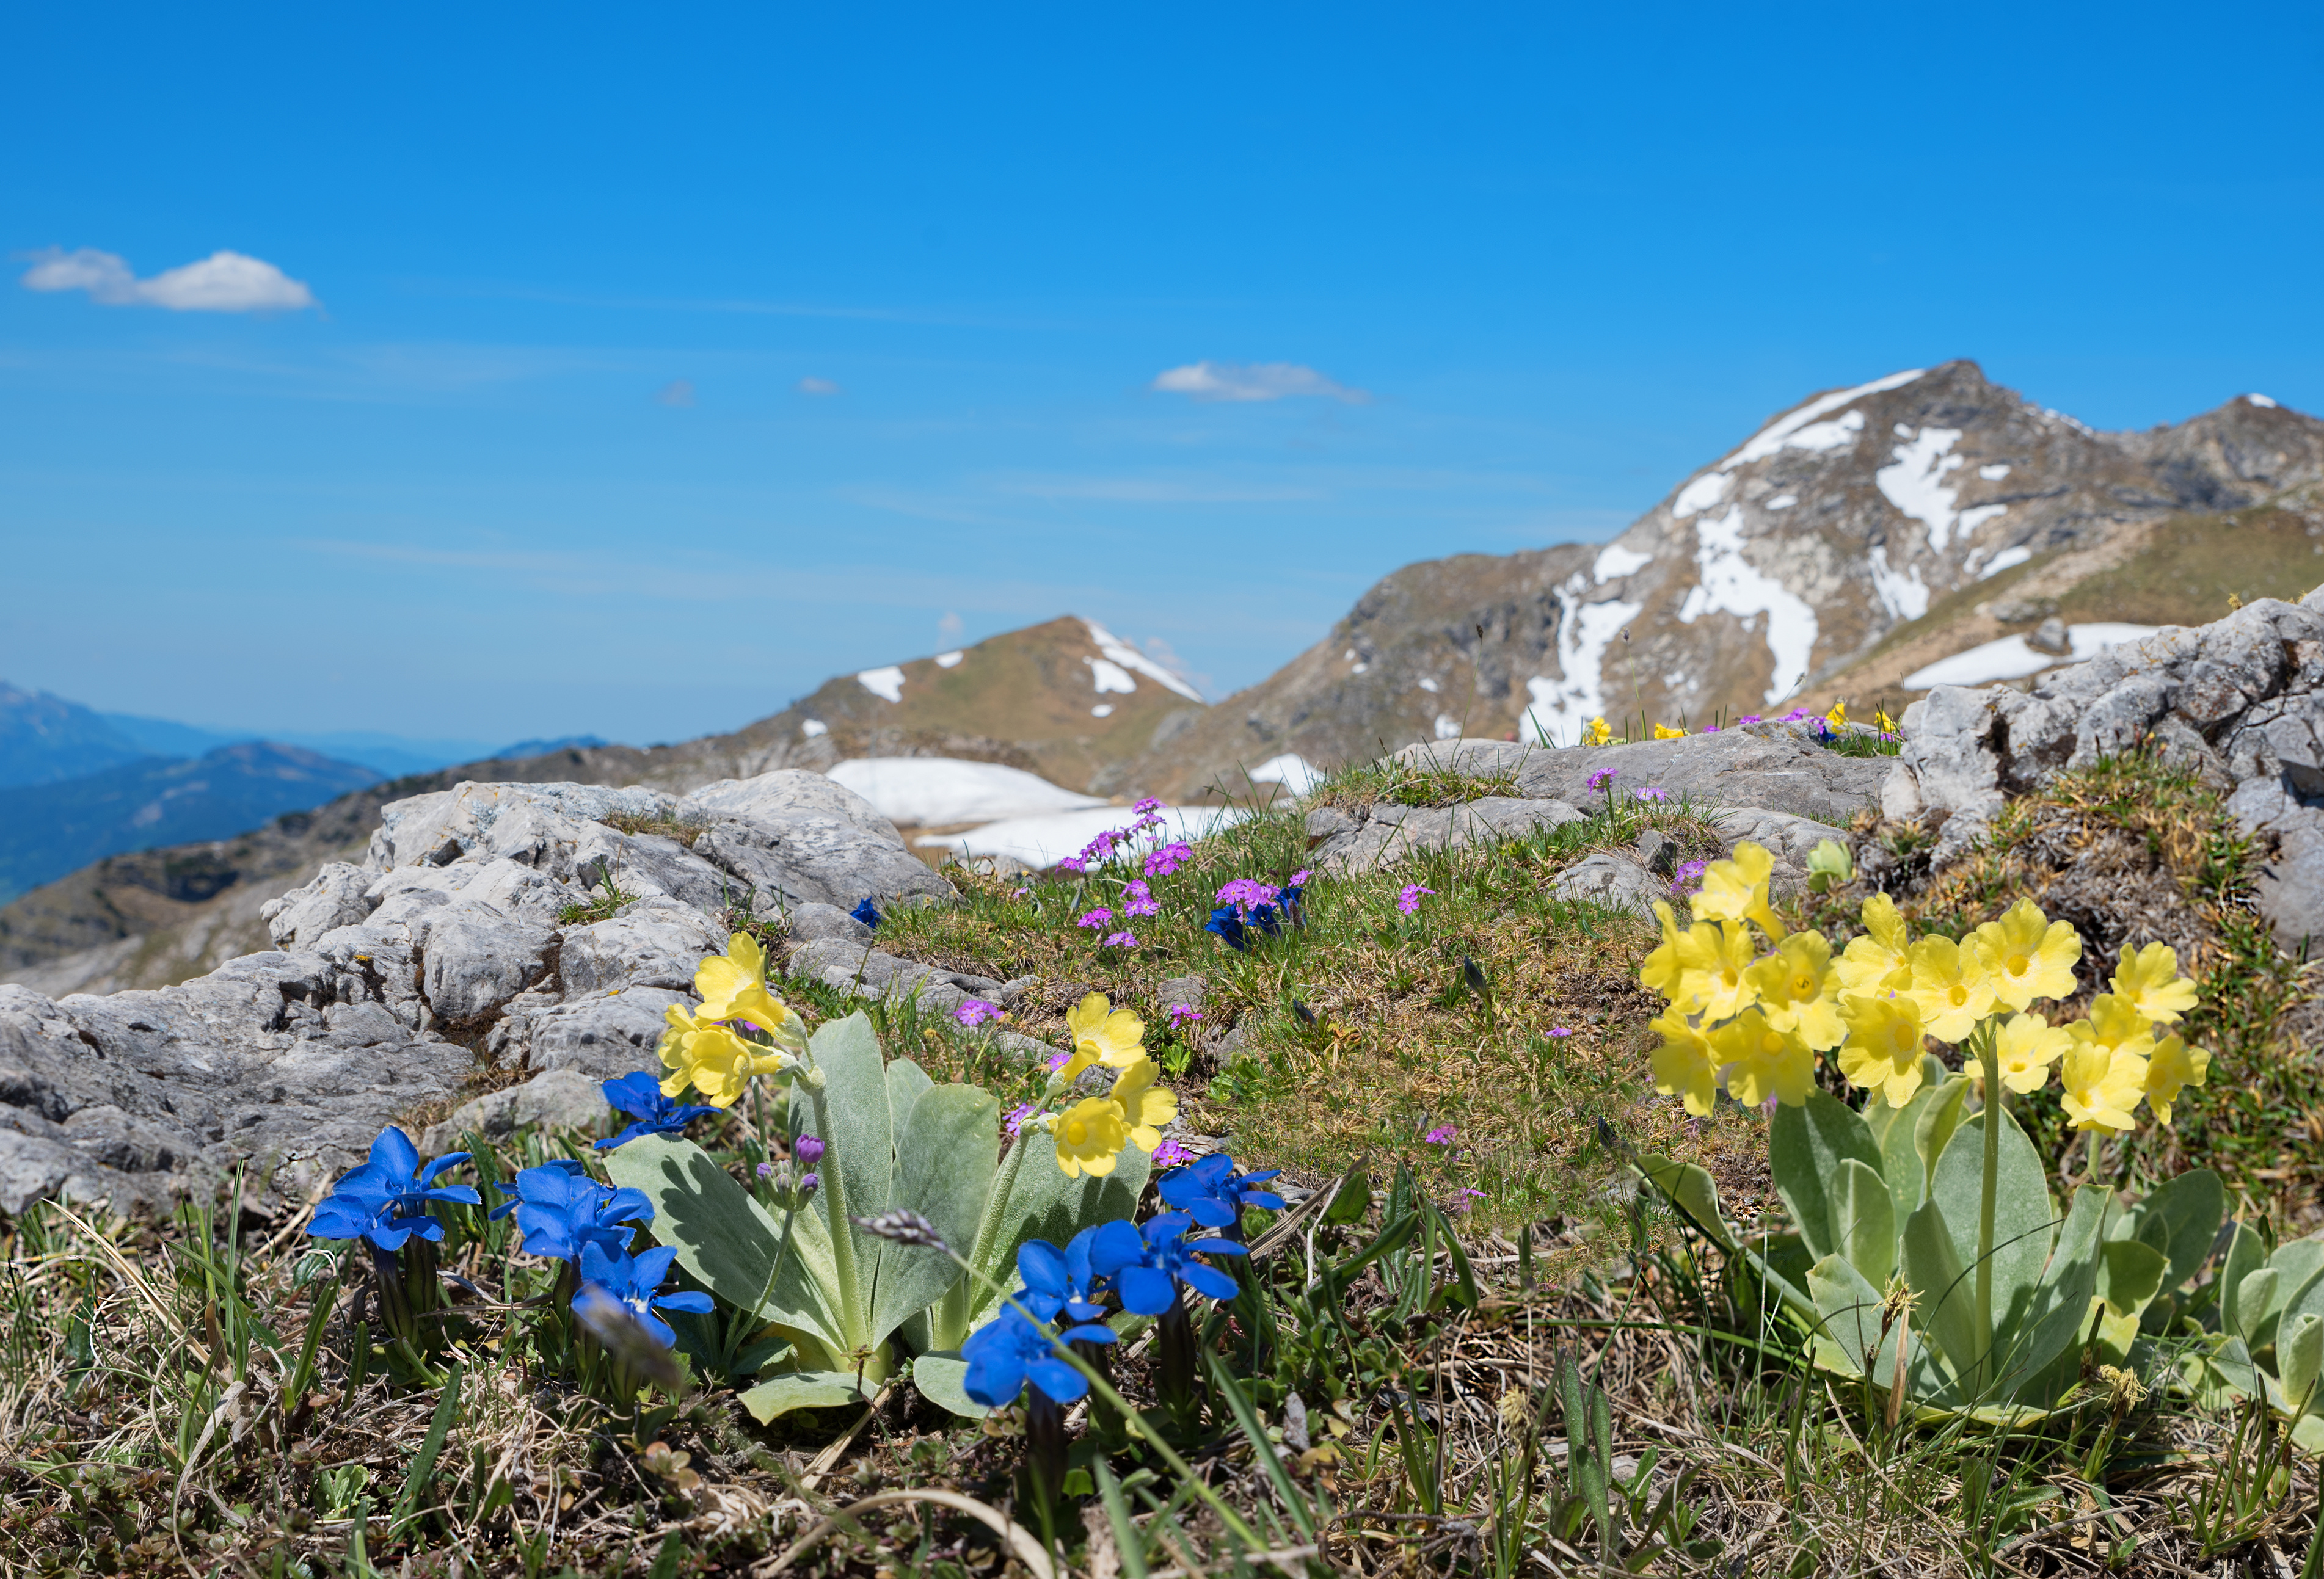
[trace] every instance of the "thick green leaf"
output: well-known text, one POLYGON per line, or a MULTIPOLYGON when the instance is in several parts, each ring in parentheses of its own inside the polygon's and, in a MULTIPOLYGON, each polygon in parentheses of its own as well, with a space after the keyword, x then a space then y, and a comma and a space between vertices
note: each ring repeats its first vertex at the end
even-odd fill
POLYGON ((1819 1260, 1840 1249, 1835 1197, 1840 1161, 1853 1158, 1878 1173, 1881 1159, 1863 1118, 1821 1089, 1813 1089, 1802 1106, 1778 1106, 1770 1130, 1770 1162, 1775 1183, 1812 1257, 1819 1260))
POLYGON ((964 1386, 967 1363, 956 1353, 945 1354, 930 1353, 918 1355, 912 1363, 911 1376, 916 1388, 930 1401, 959 1417, 982 1420, 991 1410, 966 1396, 964 1386))
POLYGON ((2231 1329, 2255 1352, 2264 1346, 2258 1336, 2273 1306, 2280 1281, 2280 1273, 2273 1267, 2263 1267, 2246 1274, 2236 1288, 2230 1318, 2234 1324, 2231 1329))
POLYGON ((2219 1271, 2221 1328, 2227 1334, 2239 1336, 2247 1326, 2256 1328, 2259 1324, 2257 1317, 2246 1323, 2240 1309, 2240 1291, 2246 1278, 2266 1263, 2267 1255, 2261 1237, 2246 1225, 2237 1223, 2234 1228, 2219 1271))
POLYGON ((1133 1144, 1124 1148, 1111 1175, 1067 1178, 1057 1165, 1053 1139, 1044 1131, 1024 1135, 1001 1161, 968 1253, 973 1273, 952 1288, 932 1311, 926 1336, 932 1349, 954 1349, 1000 1309, 1003 1297, 1017 1287, 1015 1263, 1018 1249, 1029 1239, 1041 1238, 1062 1247, 1080 1230, 1110 1220, 1130 1217, 1150 1172, 1150 1156, 1133 1144))
POLYGON ((1807 1273, 1808 1289, 1821 1324, 1816 1339, 1819 1355, 1834 1369, 1854 1378, 1868 1373, 1885 1383, 1893 1373, 1894 1344, 1884 1346, 1881 1326, 1882 1300, 1879 1293, 1843 1255, 1834 1254, 1819 1261, 1807 1273))
POLYGON ((2129 1235, 2168 1253, 2168 1274, 2159 1287, 2176 1290, 2196 1275, 2209 1254, 2226 1214, 2225 1189, 2218 1175, 2206 1168, 2181 1173, 2160 1186, 2127 1215, 2129 1235), (2159 1237, 2150 1230, 2158 1222, 2168 1231, 2159 1237))
POLYGON ((1916 1140, 1921 1115, 1939 1102, 1955 1100, 1948 1088, 1956 1079, 1933 1055, 1923 1055, 1923 1084, 1904 1108, 1889 1108, 1884 1101, 1868 1103, 1863 1114, 1881 1156, 1880 1169, 1890 1188, 1896 1222, 1900 1224, 1925 1199, 1927 1170, 1919 1154, 1916 1140))
POLYGON ((1932 1188, 1936 1165, 1962 1120, 1971 1083, 1966 1075, 1948 1080, 1934 1100, 1917 1115, 1914 1134, 1914 1148, 1922 1162, 1923 1173, 1922 1189, 1923 1200, 1932 1188))
POLYGON ((1720 1216, 1716 1183, 1707 1170, 1696 1164, 1682 1164, 1657 1154, 1641 1155, 1637 1165, 1642 1176, 1670 1200, 1702 1232, 1726 1251, 1734 1249, 1733 1241, 1720 1216))
MULTIPOLYGON (((1999 1151, 1993 1244, 1992 1311, 1996 1335, 2007 1335, 2022 1321, 2049 1259, 2056 1221, 2043 1163, 2015 1120, 2005 1117, 1999 1151)), ((1939 1160, 1931 1192, 1950 1232, 1961 1266, 1975 1273, 1982 1186, 1985 1113, 1960 1124, 1939 1160)))
POLYGON ((1887 1182, 1877 1170, 1850 1157, 1840 1161, 1835 1227, 1840 1253, 1867 1281, 1876 1287, 1885 1285, 1895 1270, 1897 1218, 1887 1182))
POLYGON ((908 1058, 899 1058, 886 1064, 886 1073, 891 1135, 896 1138, 899 1148, 908 1125, 912 1109, 920 1097, 934 1088, 934 1082, 918 1065, 908 1058))
MULTIPOLYGON (((2088 1320, 2099 1271, 2099 1236, 2112 1193, 2102 1186, 2087 1186, 2077 1193, 2039 1284, 2021 1312, 2013 1305, 2013 1321, 1999 1327, 1997 1336, 1998 1381, 1994 1401, 2008 1400, 2048 1407, 2073 1379, 2053 1377, 2088 1320)), ((2133 1247, 2138 1253, 2155 1254, 2144 1244, 2133 1247)), ((1999 1285, 1996 1282, 1997 1313, 2000 1308, 1999 1285)))
MULTIPOLYGON (((2306 1314, 2324 1315, 2324 1239, 2312 1237, 2289 1243, 2280 1247, 2267 1263, 2280 1273, 2272 1312, 2282 1323, 2306 1314)), ((2263 1326, 2263 1340, 2273 1336, 2263 1326)))
POLYGON ((1982 1359, 1986 1345, 1976 1318, 1974 1289, 1955 1250, 1953 1237, 1936 1201, 1926 1202, 1906 1220, 1900 1240, 1904 1275, 1917 1297, 1915 1314, 1920 1327, 1957 1377, 1969 1374, 1982 1359))
MULTIPOLYGON (((913 1099, 898 1138, 890 1207, 912 1209, 928 1219, 946 1244, 968 1252, 994 1183, 999 1133, 997 1098, 978 1088, 964 1085, 931 1087, 913 1099)), ((870 1337, 876 1344, 909 1316, 935 1302, 965 1275, 951 1256, 938 1251, 889 1243, 881 1253, 870 1337)))
POLYGON ((805 1408, 825 1408, 864 1404, 877 1391, 868 1381, 860 1384, 854 1373, 842 1371, 786 1372, 767 1378, 740 1395, 740 1401, 762 1425, 788 1411, 805 1408))
POLYGON ((2141 1312, 2161 1289, 2171 1262, 2164 1254, 2147 1243, 2137 1240, 2112 1240, 2102 1246, 2098 1292, 2116 1317, 2133 1317, 2141 1312))
MULTIPOLYGON (((649 1134, 629 1142, 605 1154, 606 1171, 616 1185, 641 1189, 654 1204, 653 1234, 676 1250, 678 1262, 722 1300, 744 1311, 755 1310, 836 1353, 844 1351, 835 1313, 826 1304, 797 1243, 779 1284, 770 1291, 769 1281, 781 1241, 780 1224, 693 1142, 649 1134)), ((802 1213, 796 1226, 805 1230, 813 1214, 802 1213)))
POLYGON ((2324 1318, 2303 1312, 2284 1326, 2277 1345, 2279 1379, 2286 1412, 2296 1417, 2315 1410, 2314 1392, 2320 1371, 2324 1371, 2324 1318))
POLYGON ((887 1208, 893 1155, 886 1070, 876 1035, 866 1014, 860 1011, 818 1028, 809 1042, 812 1064, 821 1081, 797 1080, 792 1087, 792 1119, 798 1131, 816 1134, 828 1148, 817 1166, 821 1184, 807 1213, 820 1222, 829 1258, 828 1294, 840 1319, 844 1354, 871 1348, 872 1309, 881 1243, 853 1227, 852 1217, 874 1216, 887 1208))

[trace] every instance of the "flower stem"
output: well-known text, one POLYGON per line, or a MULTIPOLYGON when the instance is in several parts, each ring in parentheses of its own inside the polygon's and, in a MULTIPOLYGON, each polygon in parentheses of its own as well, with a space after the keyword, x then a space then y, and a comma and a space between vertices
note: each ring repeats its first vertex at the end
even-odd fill
POLYGON ((2006 1090, 2000 1080, 1997 1038, 1990 1020, 1979 1028, 1977 1046, 1982 1063, 1985 1085, 1983 1161, 1977 1259, 1974 1280, 1977 1337, 1980 1346, 1978 1363, 1978 1392, 1981 1395, 1991 1382, 1993 1338, 1992 1276, 2001 1126, 2006 1112, 2006 1090))

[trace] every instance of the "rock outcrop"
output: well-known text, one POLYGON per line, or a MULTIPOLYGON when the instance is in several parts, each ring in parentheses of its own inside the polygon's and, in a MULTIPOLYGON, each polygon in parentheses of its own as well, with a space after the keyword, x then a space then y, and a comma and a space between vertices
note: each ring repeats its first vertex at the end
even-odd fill
POLYGON ((883 908, 950 900, 951 886, 905 849, 893 827, 860 798, 818 774, 783 770, 708 785, 690 796, 575 784, 466 784, 386 804, 364 863, 335 862, 263 912, 275 946, 175 987, 51 1000, 18 987, 0 987, 0 1211, 58 1191, 148 1208, 245 1162, 260 1184, 301 1189, 357 1161, 384 1123, 456 1095, 483 1051, 505 1067, 557 1073, 558 1083, 483 1097, 469 1118, 503 1125, 578 1104, 584 1086, 648 1064, 669 1004, 687 1002, 696 962, 722 948, 733 916, 800 912, 820 917, 871 896, 883 908))
POLYGON ((1902 753, 1882 788, 1883 809, 1894 818, 1924 817, 1941 825, 1937 858, 1941 861, 1973 841, 2011 794, 2024 793, 2061 770, 2080 769, 2151 739, 2169 758, 2192 768, 2227 796, 2227 806, 2246 833, 2264 841, 2273 853, 2260 881, 2258 903, 2285 949, 2295 951, 2324 938, 2324 587, 2296 603, 2262 599, 2209 626, 2170 628, 2140 643, 2056 672, 2026 693, 1999 686, 1980 690, 1940 686, 1905 711, 1902 753))

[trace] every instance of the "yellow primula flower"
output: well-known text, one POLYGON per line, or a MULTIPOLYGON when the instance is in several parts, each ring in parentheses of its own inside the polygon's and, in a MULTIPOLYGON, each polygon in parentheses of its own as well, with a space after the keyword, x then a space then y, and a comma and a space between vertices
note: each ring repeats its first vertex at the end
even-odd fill
POLYGON ((2064 1056, 2061 1076, 2064 1089, 2062 1106, 2074 1128, 2125 1133, 2135 1125, 2134 1109, 2145 1092, 2147 1060, 2094 1042, 2076 1042, 2064 1056))
POLYGON ((1910 971, 1909 945, 1905 924, 1892 898, 1885 893, 1876 893, 1865 899, 1860 914, 1867 932, 1850 940, 1835 968, 1842 993, 1872 994, 1907 984, 1910 971))
POLYGON ((1699 923, 1679 944, 1683 972, 1680 990, 1688 1001, 1699 1004, 1705 1021, 1715 1022, 1729 1018, 1755 1001, 1756 990, 1747 977, 1757 950, 1748 930, 1740 924, 1717 926, 1699 923))
POLYGON ((1610 743, 1613 738, 1611 730, 1603 716, 1592 719, 1583 730, 1582 736, 1582 744, 1591 747, 1602 747, 1610 743))
POLYGON ((2014 1092, 2025 1095, 2047 1084, 2050 1066, 2077 1044, 2067 1028, 2054 1027, 2037 1014, 2023 1013, 2013 1015, 2001 1025, 1996 1042, 1996 1057, 2002 1084, 2014 1092))
POLYGON ((1662 931, 1663 944, 1649 953, 1639 969, 1639 983, 1664 996, 1683 1011, 1691 1010, 1694 998, 1683 985, 1690 957, 1704 958, 1717 947, 1719 933, 1709 923, 1696 922, 1683 933, 1676 927, 1674 910, 1667 902, 1656 901, 1653 908, 1662 931))
POLYGON ((1895 734, 1898 728, 1897 721, 1886 712, 1885 707, 1877 707, 1874 721, 1876 729, 1884 735, 1895 734))
POLYGON ((1812 1051, 1821 1051, 1840 1045, 1846 1033, 1833 992, 1837 986, 1827 941, 1820 932, 1808 932, 1786 938, 1770 956, 1754 964, 1747 974, 1768 1023, 1777 1030, 1797 1033, 1812 1051))
POLYGON ((1658 723, 1654 726, 1653 737, 1655 740, 1686 738, 1687 732, 1683 728, 1676 728, 1658 723))
POLYGON ((1065 1016, 1077 1057, 1086 1053, 1091 1060, 1120 1070, 1128 1068, 1145 1054, 1142 1045, 1143 1022, 1130 1010, 1112 1010, 1105 996, 1093 993, 1065 1016))
POLYGON ((1908 951, 1912 973, 1911 984, 1905 990, 1917 1001, 1927 1033, 1946 1042, 1960 1042, 1994 1007, 1997 996, 1978 949, 1962 947, 1943 937, 1929 937, 1914 943, 1908 951))
POLYGON ((2092 999, 2089 1016, 2064 1028, 2077 1042, 2102 1046, 2110 1052, 2121 1051, 2143 1058, 2151 1055, 2155 1048, 2147 1021, 2124 999, 2112 995, 2099 995, 2092 999))
POLYGON ((1764 847, 1748 840, 1737 844, 1731 858, 1713 862, 1704 874, 1702 889, 1691 900, 1692 912, 1698 917, 1739 923, 1747 920, 1756 922, 1770 939, 1782 939, 1787 932, 1769 904, 1773 858, 1764 847))
POLYGON ((1906 995, 1894 993, 1878 996, 1850 996, 1842 1000, 1839 1012, 1848 1025, 1848 1034, 1837 1055, 1842 1073, 1851 1084, 1884 1095, 1891 1108, 1905 1106, 1923 1084, 1923 1036, 1918 1003, 1906 995))
POLYGON ((707 957, 698 967, 695 978, 696 990, 703 1000, 698 1017, 714 1022, 742 1020, 755 1025, 794 1051, 806 1051, 807 1031, 801 1017, 766 987, 763 951, 749 933, 733 933, 726 956, 707 957))
POLYGON ((1725 1066, 1727 1088, 1738 1102, 1755 1106, 1774 1097, 1786 1106, 1802 1106, 1813 1085, 1814 1054, 1796 1034, 1775 1030, 1757 1009, 1752 1007, 1711 1035, 1713 1055, 1725 1066))
POLYGON ((2115 994, 2129 1004, 2144 1019, 2155 1024, 2172 1024, 2197 1005, 2197 990, 2192 980, 2179 975, 2174 950, 2160 942, 2152 942, 2135 953, 2128 944, 2124 945, 2112 979, 2115 994))
POLYGON ((1173 1092, 1157 1087, 1158 1068, 1151 1058, 1140 1057, 1120 1075, 1109 1097, 1123 1114, 1131 1141, 1150 1153, 1161 1145, 1160 1128, 1176 1119, 1178 1101, 1173 1092))
POLYGON ((2209 1051, 2200 1047, 2190 1048, 2176 1034, 2165 1037, 2155 1048, 2146 1068, 2144 1091, 2150 1107, 2159 1121, 2168 1125, 2172 1121, 2172 1106, 2185 1086, 2204 1086, 2211 1056, 2209 1051))
POLYGON ((2064 921, 2050 922, 2030 899, 2021 899, 1997 921, 1981 924, 1974 934, 1998 1001, 2014 1010, 2024 1010, 2036 999, 2070 996, 2077 987, 2072 966, 2081 958, 2081 939, 2074 928, 2064 921))
POLYGON ((1130 1137, 1123 1109, 1110 1097, 1087 1098, 1056 1115, 1051 1129, 1059 1169, 1070 1179, 1086 1174, 1102 1176, 1113 1171, 1120 1152, 1130 1137))
POLYGON ((1845 700, 1841 698, 1825 716, 1827 722, 1835 730, 1845 728, 1848 722, 1847 709, 1845 700))
POLYGON ((1657 1093, 1680 1097, 1686 1111, 1696 1116, 1706 1116, 1712 1113, 1716 1091, 1716 1064, 1711 1042, 1689 1023, 1683 1014, 1672 1010, 1650 1022, 1648 1028, 1661 1034, 1663 1042, 1651 1056, 1657 1093))
POLYGON ((682 1007, 672 1004, 665 1011, 667 1027, 657 1048, 661 1060, 670 1071, 659 1083, 664 1095, 676 1098, 690 1083, 708 1105, 723 1108, 729 1106, 742 1094, 752 1078, 761 1075, 779 1075, 796 1067, 796 1061, 788 1052, 764 1048, 747 1041, 725 1024, 691 1015, 682 1007))

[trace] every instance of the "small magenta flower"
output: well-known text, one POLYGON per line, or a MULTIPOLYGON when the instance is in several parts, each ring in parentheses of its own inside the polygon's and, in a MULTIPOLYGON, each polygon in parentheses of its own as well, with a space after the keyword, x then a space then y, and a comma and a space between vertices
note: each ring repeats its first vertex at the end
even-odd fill
POLYGON ((765 1180, 772 1178, 776 1171, 776 1165, 768 1161, 762 1161, 756 1165, 755 1173, 759 1179, 765 1180))
POLYGON ((1812 713, 1811 710, 1804 708, 1796 708, 1784 716, 1783 721, 1791 722, 1802 721, 1812 717, 1820 716, 1812 713))
POLYGON ((1550 1028, 1546 1034, 1552 1038, 1563 1039, 1572 1035, 1573 1032, 1571 1027, 1560 1026, 1550 1028))
POLYGON ((1185 1148, 1175 1138, 1166 1138, 1160 1146, 1151 1154, 1150 1166, 1156 1169, 1167 1169, 1181 1166, 1195 1160, 1195 1154, 1185 1148))
POLYGON ((1671 886, 1674 897, 1683 897, 1699 890, 1707 868, 1707 862, 1701 860, 1694 860, 1682 864, 1674 875, 1671 886))
POLYGON ((1114 920, 1114 913, 1111 908, 1100 907, 1085 913, 1076 919, 1076 926, 1090 930, 1102 930, 1114 920))
POLYGON ((1634 799, 1641 801, 1658 803, 1666 802, 1669 798, 1667 790, 1661 786, 1649 785, 1634 792, 1634 799))
POLYGON ((1423 1138, 1425 1143, 1449 1147, 1454 1143, 1456 1130, 1454 1125, 1449 1124, 1440 1125, 1426 1133, 1423 1138))
POLYGON ((1222 886, 1214 896, 1218 903, 1233 904, 1245 920, 1250 920, 1254 911, 1261 907, 1272 906, 1279 896, 1279 889, 1251 878, 1237 878, 1222 886))
POLYGON ((1604 792, 1611 782, 1618 774, 1618 769, 1612 767, 1602 767, 1592 772, 1587 779, 1587 788, 1591 792, 1604 792))
POLYGON ((1416 913, 1423 896, 1434 895, 1436 891, 1420 885, 1416 884, 1404 886, 1397 901, 1397 908, 1404 914, 1408 916, 1416 913))
POLYGON ((1738 725, 1757 724, 1764 721, 1761 715, 1744 715, 1736 720, 1738 725))
POLYGON ((1029 896, 1032 891, 1029 886, 1021 886, 1011 892, 1010 900, 1021 899, 1029 896))
POLYGON ((1047 1062, 1046 1067, 1048 1072, 1055 1073, 1063 1068, 1073 1057, 1071 1051, 1062 1051, 1054 1054, 1047 1062))
POLYGON ((1133 804, 1132 810, 1135 814, 1141 816, 1148 815, 1158 812, 1164 808, 1164 803, 1157 797, 1147 797, 1139 800, 1133 804))
POLYGON ((1079 857, 1062 858, 1055 863, 1056 869, 1079 874, 1086 873, 1086 862, 1079 857))
POLYGON ((1135 949, 1140 945, 1135 934, 1127 931, 1120 931, 1108 935, 1102 941, 1101 947, 1135 949))
POLYGON ((804 1166, 812 1167, 826 1151, 825 1143, 813 1134, 800 1134, 792 1144, 792 1154, 804 1166))
POLYGON ((1019 1134, 1024 1124, 1038 1113, 1038 1109, 1036 1104, 1028 1103, 1019 1106, 1005 1115, 1004 1121, 1007 1133, 1013 1136, 1019 1134))
POLYGON ((1145 859, 1143 869, 1145 877, 1148 878, 1175 875, 1191 857, 1191 846, 1182 841, 1172 841, 1149 853, 1145 859))
POLYGON ((970 1028, 1003 1018, 1005 1012, 998 1005, 984 1000, 972 997, 965 1000, 954 1011, 954 1017, 959 1024, 970 1028))
POLYGON ((812 1192, 819 1187, 819 1174, 810 1170, 802 1176, 798 1188, 805 1192, 812 1192))
POLYGON ((1203 1019, 1203 1012, 1198 1008, 1184 1004, 1174 1004, 1167 1006, 1167 1012, 1173 1030, 1182 1030, 1186 1024, 1203 1019))
POLYGON ((1476 1200, 1483 1198, 1485 1192, 1475 1189, 1464 1188, 1456 1193, 1454 1200, 1449 1204, 1449 1209, 1457 1212, 1467 1212, 1476 1200))
POLYGON ((1152 916, 1159 913, 1160 906, 1153 898, 1148 884, 1143 879, 1133 879, 1125 885, 1123 890, 1123 914, 1127 917, 1152 916))

